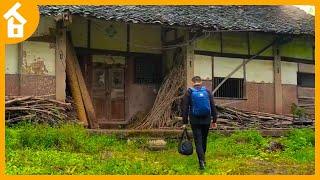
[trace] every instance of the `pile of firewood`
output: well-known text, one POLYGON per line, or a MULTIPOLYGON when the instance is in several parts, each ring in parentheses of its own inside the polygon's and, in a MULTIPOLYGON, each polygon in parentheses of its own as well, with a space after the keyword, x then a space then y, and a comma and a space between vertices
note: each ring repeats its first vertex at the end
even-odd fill
POLYGON ((7 124, 12 124, 17 123, 23 121, 30 121, 38 123, 56 124, 60 122, 65 122, 68 118, 68 114, 72 109, 71 103, 67 103, 58 101, 51 99, 47 96, 21 96, 19 97, 6 97, 5 102, 5 119, 7 124))
POLYGON ((246 129, 250 128, 261 129, 286 128, 297 127, 305 127, 314 126, 314 119, 305 117, 296 117, 288 115, 280 115, 268 113, 252 111, 246 111, 233 108, 230 107, 216 106, 218 113, 218 124, 221 129, 246 129))

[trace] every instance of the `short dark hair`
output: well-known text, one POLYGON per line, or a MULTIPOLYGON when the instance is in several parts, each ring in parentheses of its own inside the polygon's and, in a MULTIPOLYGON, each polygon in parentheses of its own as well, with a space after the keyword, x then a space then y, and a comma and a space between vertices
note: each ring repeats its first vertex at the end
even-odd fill
POLYGON ((192 79, 193 84, 194 83, 198 83, 202 82, 201 77, 197 76, 194 76, 192 79))

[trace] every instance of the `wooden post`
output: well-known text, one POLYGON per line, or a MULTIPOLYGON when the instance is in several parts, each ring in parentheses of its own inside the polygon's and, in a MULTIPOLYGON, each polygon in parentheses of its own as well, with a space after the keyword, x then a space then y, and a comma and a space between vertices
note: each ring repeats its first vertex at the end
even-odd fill
POLYGON ((60 23, 58 21, 57 26, 56 46, 55 71, 56 81, 56 100, 63 101, 64 103, 66 96, 66 49, 66 28, 62 27, 60 23))
POLYGON ((276 42, 273 46, 274 64, 273 62, 274 68, 274 94, 275 102, 274 100, 275 109, 275 113, 278 114, 282 114, 282 91, 281 74, 281 58, 279 54, 279 47, 277 43, 276 42))
POLYGON ((191 87, 191 80, 194 75, 194 45, 195 47, 194 42, 189 42, 190 41, 191 39, 190 34, 187 30, 186 34, 186 38, 185 38, 188 43, 188 44, 185 49, 185 62, 186 68, 187 74, 186 72, 187 78, 186 76, 187 83, 187 87, 191 87))

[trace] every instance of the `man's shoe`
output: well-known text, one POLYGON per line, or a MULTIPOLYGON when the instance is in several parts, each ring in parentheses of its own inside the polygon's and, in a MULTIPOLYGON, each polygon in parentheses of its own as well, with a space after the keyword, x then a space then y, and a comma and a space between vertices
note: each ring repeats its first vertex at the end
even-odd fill
POLYGON ((200 162, 199 160, 199 168, 200 170, 204 170, 205 168, 205 162, 201 160, 200 162))

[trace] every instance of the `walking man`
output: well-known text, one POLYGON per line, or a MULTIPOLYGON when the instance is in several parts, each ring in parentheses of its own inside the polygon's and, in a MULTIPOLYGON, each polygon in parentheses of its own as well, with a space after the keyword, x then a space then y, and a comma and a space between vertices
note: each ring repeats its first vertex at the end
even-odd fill
POLYGON ((198 76, 192 77, 192 83, 193 87, 189 88, 183 98, 183 103, 182 107, 183 113, 183 128, 185 128, 188 123, 188 116, 189 118, 196 148, 196 150, 199 162, 199 169, 202 170, 204 169, 206 164, 205 157, 207 142, 207 138, 209 129, 211 124, 215 129, 216 125, 217 114, 216 110, 211 92, 206 89, 202 84, 202 79, 198 76))

